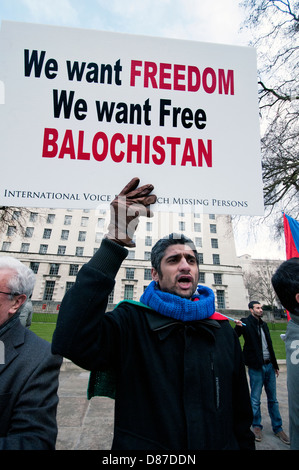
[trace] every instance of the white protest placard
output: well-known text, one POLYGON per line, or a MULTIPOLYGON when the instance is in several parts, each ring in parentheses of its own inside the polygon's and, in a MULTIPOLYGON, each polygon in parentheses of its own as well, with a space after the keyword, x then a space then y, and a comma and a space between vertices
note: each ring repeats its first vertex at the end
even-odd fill
POLYGON ((101 203, 109 203, 133 176, 139 176, 141 184, 153 183, 158 200, 155 209, 180 211, 184 208, 210 213, 262 215, 263 207, 259 124, 257 93, 256 53, 252 48, 86 30, 10 22, 2 22, 0 34, 0 80, 3 99, 0 105, 1 152, 0 205, 43 207, 94 208, 101 203))

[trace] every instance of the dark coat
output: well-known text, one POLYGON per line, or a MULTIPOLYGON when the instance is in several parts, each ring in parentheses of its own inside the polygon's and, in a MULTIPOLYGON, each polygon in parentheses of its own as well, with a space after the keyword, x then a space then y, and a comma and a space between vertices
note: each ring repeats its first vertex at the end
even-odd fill
POLYGON ((54 449, 57 435, 56 413, 58 401, 57 393, 59 372, 62 358, 51 354, 50 343, 38 337, 31 331, 24 328, 19 320, 1 336, 0 340, 4 343, 5 363, 0 365, 0 450, 43 450, 54 449))
POLYGON ((114 368, 117 377, 115 407, 115 424, 113 449, 126 450, 239 449, 254 449, 254 441, 250 429, 252 414, 244 365, 239 340, 227 321, 208 320, 184 323, 170 319, 146 308, 124 302, 115 308, 113 312, 104 314, 108 295, 114 285, 114 281, 87 263, 79 272, 75 286, 69 290, 63 300, 52 344, 53 351, 67 357, 87 370, 114 368))
MULTIPOLYGON (((241 336, 243 334, 244 339, 244 343, 243 352, 245 364, 250 368, 255 369, 261 369, 264 363, 262 347, 262 343, 261 336, 259 332, 259 321, 251 314, 247 317, 240 320, 247 325, 244 327, 236 326, 235 330, 238 336, 241 336)), ((270 360, 275 370, 279 370, 273 347, 271 338, 268 326, 264 321, 260 320, 260 324, 265 334, 266 340, 268 345, 270 356, 270 360)))

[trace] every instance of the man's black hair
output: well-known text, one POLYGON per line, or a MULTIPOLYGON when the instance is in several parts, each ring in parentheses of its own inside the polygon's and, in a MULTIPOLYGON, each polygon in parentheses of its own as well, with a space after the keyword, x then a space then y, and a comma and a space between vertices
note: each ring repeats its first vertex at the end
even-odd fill
POLYGON ((260 304, 260 302, 255 300, 251 301, 250 301, 248 305, 249 310, 250 309, 253 309, 253 306, 256 304, 260 304))
POLYGON ((283 307, 287 309, 291 313, 299 315, 299 306, 297 301, 295 297, 299 292, 299 257, 294 257, 282 263, 278 268, 272 277, 272 284, 275 291, 283 307))
POLYGON ((167 248, 172 245, 179 244, 187 245, 193 250, 196 260, 198 266, 199 264, 199 256, 193 241, 189 238, 182 234, 173 233, 157 241, 152 249, 151 254, 151 263, 153 268, 157 271, 160 276, 161 274, 161 261, 164 255, 167 248))

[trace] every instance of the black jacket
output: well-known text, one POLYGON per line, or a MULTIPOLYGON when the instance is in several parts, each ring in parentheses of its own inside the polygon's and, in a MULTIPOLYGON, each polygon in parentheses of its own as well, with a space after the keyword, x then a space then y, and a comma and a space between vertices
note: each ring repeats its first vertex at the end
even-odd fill
POLYGON ((0 450, 54 450, 57 434, 56 414, 58 402, 58 397, 57 393, 59 372, 63 357, 52 355, 50 343, 38 337, 31 331, 24 328, 19 320, 0 337, 5 347, 5 359, 4 364, 0 364, 0 450))
POLYGON ((247 317, 240 320, 247 325, 245 326, 236 326, 235 330, 238 336, 241 336, 243 334, 244 339, 244 343, 243 352, 245 364, 249 367, 253 369, 260 369, 264 363, 262 347, 262 343, 261 336, 259 330, 259 322, 261 327, 264 331, 269 350, 270 356, 270 360, 275 370, 279 370, 273 347, 269 329, 266 323, 260 319, 258 320, 251 314, 247 317))
POLYGON ((184 323, 167 318, 149 309, 124 302, 115 308, 113 312, 105 313, 108 295, 114 285, 111 268, 122 261, 125 249, 105 239, 99 251, 92 260, 80 270, 75 286, 68 291, 62 303, 52 345, 54 352, 64 355, 87 370, 114 368, 117 378, 115 405, 115 424, 113 449, 127 450, 238 449, 254 449, 254 441, 250 428, 252 415, 244 364, 238 338, 226 320, 221 322, 210 320, 184 323), (99 261, 106 273, 99 271, 96 265, 99 261), (119 254, 111 253, 116 250, 119 254))

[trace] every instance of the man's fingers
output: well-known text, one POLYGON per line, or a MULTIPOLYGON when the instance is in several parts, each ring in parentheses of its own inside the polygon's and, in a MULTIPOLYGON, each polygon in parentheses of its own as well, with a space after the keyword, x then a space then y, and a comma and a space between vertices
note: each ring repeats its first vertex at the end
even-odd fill
POLYGON ((137 188, 140 181, 141 180, 137 177, 134 177, 122 190, 119 195, 126 196, 129 192, 133 191, 137 188))
POLYGON ((146 184, 142 186, 138 187, 140 180, 138 177, 134 177, 122 190, 119 194, 119 196, 126 196, 127 198, 134 199, 138 197, 147 196, 154 188, 155 187, 151 184, 146 184))
POLYGON ((146 196, 150 193, 151 193, 154 188, 155 187, 151 184, 146 184, 134 190, 133 190, 126 194, 126 197, 130 199, 135 199, 140 198, 146 196))
POLYGON ((156 201, 156 196, 154 195, 148 195, 150 196, 146 196, 135 198, 134 200, 134 204, 140 204, 144 206, 147 206, 155 203, 156 201))

